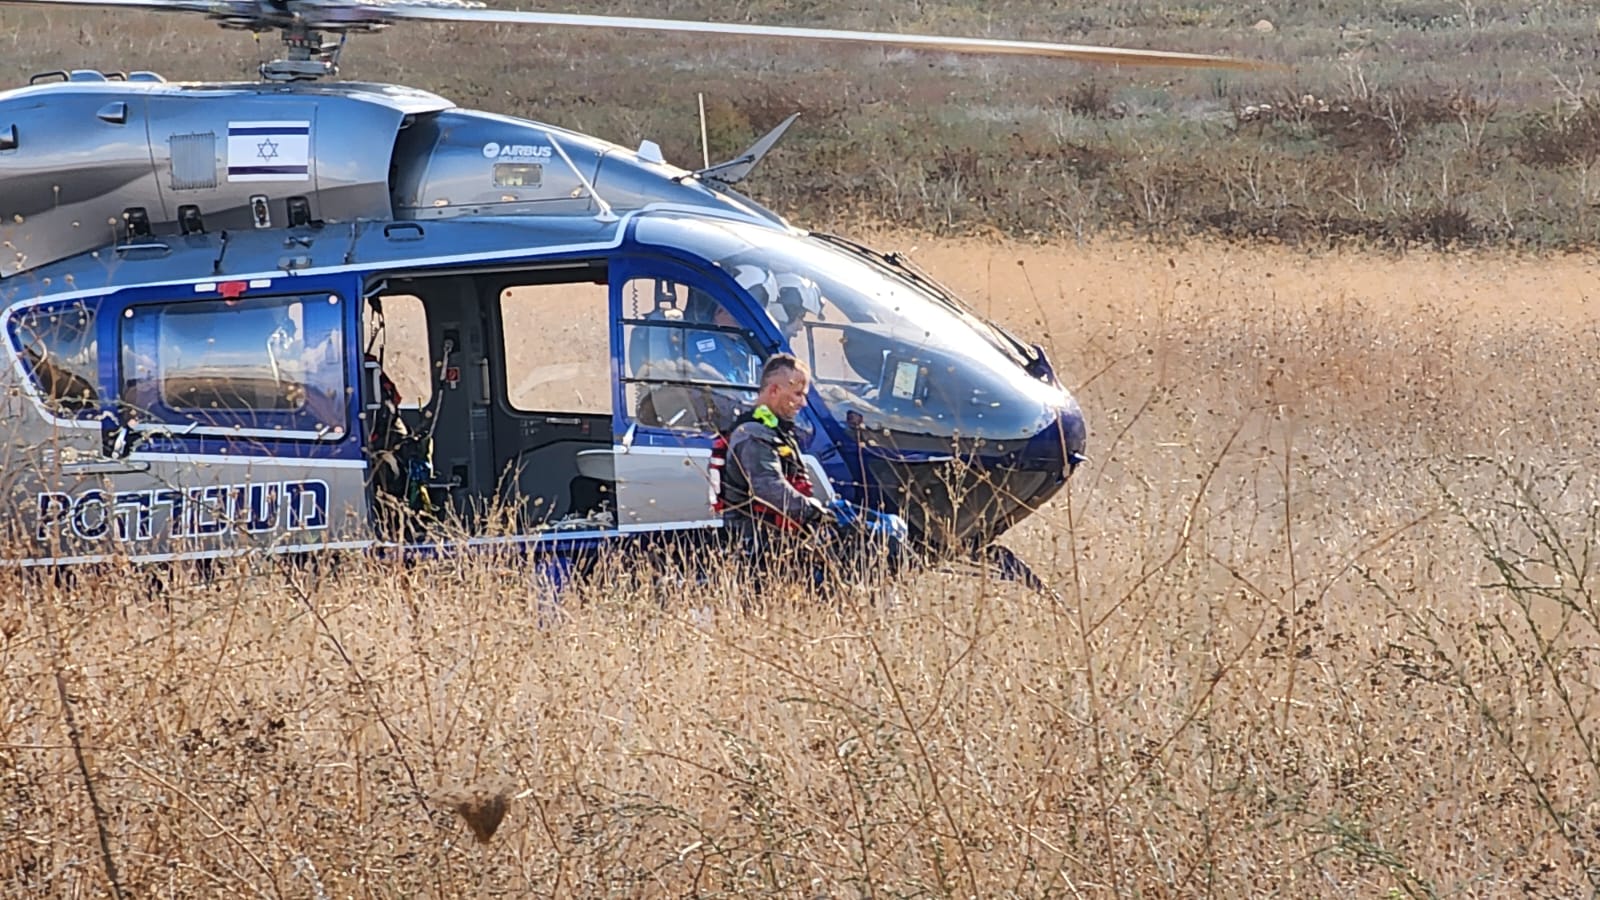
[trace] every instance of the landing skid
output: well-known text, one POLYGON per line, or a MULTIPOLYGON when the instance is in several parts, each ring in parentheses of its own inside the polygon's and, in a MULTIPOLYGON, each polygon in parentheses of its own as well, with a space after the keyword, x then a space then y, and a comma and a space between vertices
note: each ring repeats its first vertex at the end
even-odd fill
POLYGON ((1055 600, 1061 600, 1060 593, 1039 577, 1027 563, 1009 548, 1000 544, 991 544, 973 550, 973 560, 990 567, 1001 580, 1016 582, 1055 600))

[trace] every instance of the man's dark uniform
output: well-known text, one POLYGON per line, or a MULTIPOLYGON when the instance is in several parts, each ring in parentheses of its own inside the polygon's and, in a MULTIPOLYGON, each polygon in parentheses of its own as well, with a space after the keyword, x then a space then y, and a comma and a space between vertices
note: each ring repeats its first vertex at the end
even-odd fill
POLYGON ((854 509, 842 504, 829 507, 813 496, 813 485, 804 464, 793 421, 782 420, 764 404, 741 416, 725 440, 718 438, 710 464, 718 487, 716 507, 723 515, 723 530, 732 547, 765 567, 775 564, 819 588, 829 568, 860 575, 864 563, 876 558, 886 564, 885 572, 894 572, 899 566, 905 532, 904 522, 895 516, 854 509))
POLYGON ((835 518, 821 501, 812 496, 814 488, 802 460, 794 423, 780 418, 763 404, 739 417, 724 442, 714 449, 712 465, 719 475, 718 507, 722 513, 724 528, 735 543, 751 550, 781 534, 809 531, 835 518))

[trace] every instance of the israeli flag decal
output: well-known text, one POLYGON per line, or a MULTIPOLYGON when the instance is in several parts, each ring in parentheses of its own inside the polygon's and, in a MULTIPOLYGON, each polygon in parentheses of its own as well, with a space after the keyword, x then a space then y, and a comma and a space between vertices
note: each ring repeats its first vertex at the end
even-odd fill
POLYGON ((310 141, 310 121, 245 121, 228 123, 228 182, 279 181, 309 181, 310 141))

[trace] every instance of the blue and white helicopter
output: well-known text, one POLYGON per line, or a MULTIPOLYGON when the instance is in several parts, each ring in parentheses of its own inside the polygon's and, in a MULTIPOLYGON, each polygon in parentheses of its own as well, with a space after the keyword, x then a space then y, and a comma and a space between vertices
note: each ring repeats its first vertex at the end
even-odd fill
POLYGON ((648 142, 635 151, 551 125, 464 109, 421 89, 331 81, 344 36, 408 20, 498 22, 871 43, 944 51, 1035 55, 1115 63, 1240 67, 1220 57, 1038 43, 505 11, 458 3, 325 0, 89 0, 78 5, 200 12, 231 28, 283 32, 289 58, 262 65, 258 83, 176 84, 150 73, 49 72, 0 95, 0 467, 0 563, 41 567, 115 559, 155 561, 364 548, 406 553, 508 545, 560 555, 589 551, 615 541, 715 535, 709 464, 716 432, 755 391, 760 359, 787 350, 810 363, 814 390, 802 415, 807 464, 830 497, 903 515, 924 548, 978 552, 1060 490, 1086 450, 1083 414, 1041 349, 980 318, 902 258, 797 228, 733 189, 777 142, 793 117, 733 161, 692 172, 672 165, 648 142))

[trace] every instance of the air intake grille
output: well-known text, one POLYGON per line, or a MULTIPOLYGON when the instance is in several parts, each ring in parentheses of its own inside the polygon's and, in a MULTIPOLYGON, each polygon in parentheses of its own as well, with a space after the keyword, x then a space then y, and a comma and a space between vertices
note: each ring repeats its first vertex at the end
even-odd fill
POLYGON ((213 132, 173 135, 170 138, 171 190, 211 189, 217 186, 217 169, 216 136, 213 132))

